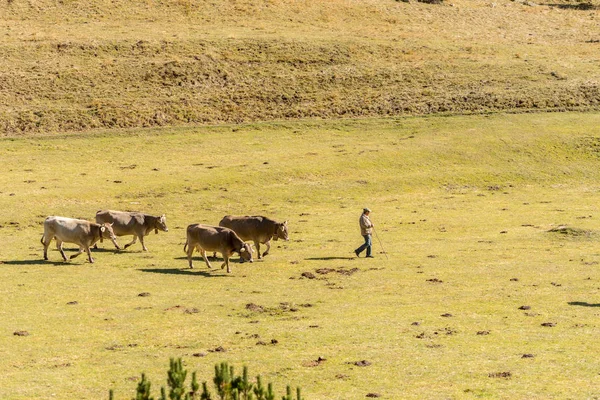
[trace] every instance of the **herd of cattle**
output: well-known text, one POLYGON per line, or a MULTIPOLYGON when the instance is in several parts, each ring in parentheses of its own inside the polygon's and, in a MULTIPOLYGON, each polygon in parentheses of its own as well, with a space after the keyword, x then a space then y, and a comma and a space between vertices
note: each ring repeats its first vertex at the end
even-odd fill
MULTIPOLYGON (((117 249, 121 248, 117 242, 117 236, 133 235, 133 240, 124 246, 124 249, 136 243, 139 237, 143 250, 148 251, 143 238, 153 230, 168 232, 165 215, 154 216, 138 212, 129 212, 106 210, 96 212, 96 223, 85 220, 54 216, 47 217, 44 222, 44 233, 40 241, 44 246, 44 260, 48 260, 47 251, 52 239, 56 239, 56 245, 64 260, 68 261, 61 244, 65 242, 79 245, 79 252, 69 257, 72 259, 86 251, 89 262, 93 264, 90 248, 105 239, 110 239, 117 249)), ((253 262, 252 247, 245 241, 253 241, 260 259, 268 254, 270 249, 270 240, 288 240, 288 232, 287 221, 281 223, 262 216, 225 216, 217 226, 198 224, 192 224, 187 227, 187 235, 184 250, 187 254, 189 267, 193 269, 192 258, 193 250, 198 250, 209 268, 212 268, 205 252, 220 252, 224 260, 221 268, 227 267, 227 272, 230 273, 229 258, 237 252, 243 260, 253 262), (261 256, 259 244, 266 244, 266 250, 261 256)))

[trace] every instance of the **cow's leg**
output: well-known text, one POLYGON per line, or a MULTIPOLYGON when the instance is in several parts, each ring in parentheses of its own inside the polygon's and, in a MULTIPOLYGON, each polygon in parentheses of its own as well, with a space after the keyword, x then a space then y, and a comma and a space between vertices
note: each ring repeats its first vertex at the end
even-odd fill
POLYGON ((87 246, 84 246, 86 252, 88 256, 88 259, 90 263, 94 263, 94 259, 92 258, 89 246, 85 245, 87 246))
POLYGON ((195 248, 195 246, 188 245, 187 241, 186 243, 187 247, 187 252, 186 250, 188 260, 189 268, 193 268, 192 256, 195 248))
MULTIPOLYGON (((267 248, 265 252, 264 252, 262 256, 265 257, 269 253, 271 245, 270 240, 269 240, 265 243, 267 247, 267 248)), ((260 257, 260 251, 259 253, 259 259, 260 257)))
POLYGON ((226 265, 227 269, 227 273, 230 273, 229 259, 229 255, 225 253, 223 253, 224 262, 221 266, 221 269, 223 269, 226 265))
POLYGON ((208 268, 212 269, 212 267, 206 255, 206 251, 204 249, 200 249, 201 254, 204 260, 208 267, 208 268))
POLYGON ((82 245, 80 245, 79 250, 78 252, 70 256, 70 259, 72 259, 78 256, 84 252, 84 246, 82 245))
POLYGON ((258 258, 261 259, 262 257, 260 251, 260 242, 257 240, 254 241, 254 242, 257 252, 258 258))
POLYGON ((137 241, 137 236, 135 235, 134 234, 132 242, 129 243, 124 246, 124 249, 126 249, 130 246, 136 243, 137 241))
POLYGON ((148 251, 148 250, 144 242, 144 236, 142 235, 139 236, 140 242, 142 245, 143 251, 148 251))
POLYGON ((46 236, 43 236, 41 241, 44 246, 44 250, 43 252, 44 256, 44 260, 48 260, 47 251, 51 241, 52 237, 47 238, 46 236))
POLYGON ((57 248, 60 252, 62 256, 64 261, 67 261, 67 258, 65 254, 62 245, 64 243, 57 238, 56 239, 56 244, 57 248))

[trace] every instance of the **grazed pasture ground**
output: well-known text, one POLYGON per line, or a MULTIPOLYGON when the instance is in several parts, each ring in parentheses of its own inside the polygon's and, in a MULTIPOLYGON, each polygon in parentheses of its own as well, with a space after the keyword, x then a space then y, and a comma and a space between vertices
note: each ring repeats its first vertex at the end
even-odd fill
POLYGON ((274 382, 279 392, 288 383, 301 386, 307 399, 361 399, 370 393, 386 398, 592 398, 600 396, 600 366, 597 349, 600 285, 598 239, 598 114, 549 114, 266 124, 204 128, 109 132, 93 135, 3 139, 0 181, 0 278, 0 397, 4 399, 103 399, 112 387, 119 398, 131 398, 140 372, 145 371, 156 388, 164 383, 169 357, 183 357, 187 367, 209 380, 214 364, 225 360, 274 382), (49 214, 91 218, 100 207, 166 213, 170 232, 147 237, 148 254, 138 245, 117 253, 108 242, 95 254, 96 264, 88 264, 83 256, 63 264, 57 251, 49 252, 50 262, 42 262, 41 221, 49 214), (253 264, 234 264, 230 276, 220 269, 208 270, 200 261, 189 271, 183 250, 185 226, 194 222, 216 223, 225 214, 263 214, 290 221, 291 242, 275 242, 270 256, 253 264), (352 250, 361 243, 356 223, 362 206, 369 206, 388 259, 375 237, 375 260, 352 259, 352 250))

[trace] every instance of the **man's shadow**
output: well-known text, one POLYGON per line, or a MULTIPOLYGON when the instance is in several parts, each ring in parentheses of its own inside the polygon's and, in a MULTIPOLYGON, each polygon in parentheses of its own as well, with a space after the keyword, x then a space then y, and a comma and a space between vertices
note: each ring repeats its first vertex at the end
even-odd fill
POLYGON ((574 302, 568 302, 569 305, 574 306, 593 307, 600 307, 600 303, 592 304, 594 303, 583 302, 578 301, 574 302))

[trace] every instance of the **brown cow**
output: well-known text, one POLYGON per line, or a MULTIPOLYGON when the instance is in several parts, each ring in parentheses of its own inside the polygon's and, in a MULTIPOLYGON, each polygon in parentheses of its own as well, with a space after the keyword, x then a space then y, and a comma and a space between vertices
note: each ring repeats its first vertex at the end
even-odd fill
POLYGON ((115 235, 111 225, 106 223, 102 224, 97 224, 84 220, 53 216, 48 216, 44 222, 44 233, 40 241, 44 246, 44 260, 48 260, 47 251, 52 239, 55 238, 57 247, 65 262, 67 259, 62 247, 63 242, 74 243, 80 247, 79 252, 70 257, 71 260, 84 252, 87 252, 89 263, 94 262, 90 252, 90 246, 94 245, 99 239, 102 243, 103 238, 111 239, 118 249, 115 235))
POLYGON ((206 252, 220 252, 223 256, 224 262, 220 268, 227 266, 227 272, 230 273, 229 260, 230 256, 235 252, 239 253, 242 258, 248 261, 252 262, 252 250, 250 246, 242 241, 235 232, 231 229, 200 224, 192 224, 187 227, 187 236, 184 251, 186 251, 190 269, 193 268, 192 259, 192 254, 196 248, 201 254, 208 267, 212 267, 206 256, 206 252))
POLYGON ((127 212, 107 210, 101 210, 96 213, 96 223, 109 223, 113 224, 113 230, 117 236, 133 235, 133 241, 124 246, 125 249, 136 243, 138 238, 142 245, 144 251, 148 251, 144 241, 144 236, 147 236, 153 229, 157 235, 158 230, 168 232, 165 214, 158 216, 153 216, 137 212, 127 212))
POLYGON ((271 246, 270 239, 276 240, 281 239, 286 241, 289 240, 288 235, 288 230, 287 221, 280 223, 263 216, 226 216, 220 221, 219 226, 226 227, 234 230, 239 237, 245 241, 253 241, 260 259, 268 254, 271 246), (260 244, 266 244, 267 248, 261 257, 260 248, 260 244))

